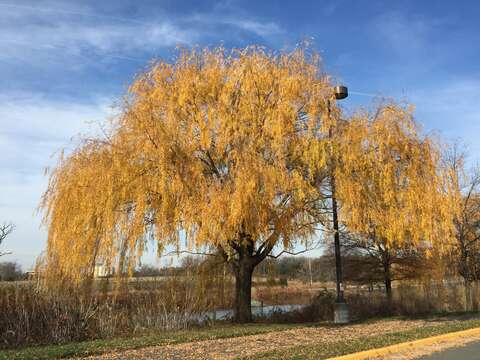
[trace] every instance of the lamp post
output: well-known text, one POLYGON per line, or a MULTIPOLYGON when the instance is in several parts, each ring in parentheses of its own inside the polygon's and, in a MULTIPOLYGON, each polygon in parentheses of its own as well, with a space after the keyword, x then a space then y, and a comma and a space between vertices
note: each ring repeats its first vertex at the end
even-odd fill
MULTIPOLYGON (((336 196, 335 177, 335 170, 332 165, 330 177, 330 182, 332 202, 332 212, 334 236, 335 259, 336 271, 336 291, 337 295, 334 310, 334 322, 338 324, 345 324, 349 322, 349 314, 347 305, 344 298, 344 290, 342 272, 340 241, 338 217, 338 208, 336 196)), ((340 100, 345 99, 348 95, 348 88, 344 86, 335 86, 334 91, 335 99, 340 100)), ((328 115, 331 116, 331 111, 330 100, 328 100, 328 115)), ((329 137, 333 137, 333 128, 330 126, 329 137)))

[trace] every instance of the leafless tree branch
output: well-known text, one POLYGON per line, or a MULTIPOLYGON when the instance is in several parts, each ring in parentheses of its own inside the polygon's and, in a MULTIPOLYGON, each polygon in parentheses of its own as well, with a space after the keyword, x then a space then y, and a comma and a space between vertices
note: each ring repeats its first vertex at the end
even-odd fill
POLYGON ((214 253, 200 252, 196 252, 184 250, 178 251, 175 250, 162 255, 161 257, 165 257, 169 256, 185 254, 193 255, 212 256, 217 256, 220 254, 214 253))
MULTIPOLYGON (((2 223, 4 224, 0 225, 0 245, 8 235, 12 233, 15 227, 14 224, 10 223, 2 223)), ((0 256, 2 256, 12 253, 10 252, 4 252, 0 251, 0 256)))

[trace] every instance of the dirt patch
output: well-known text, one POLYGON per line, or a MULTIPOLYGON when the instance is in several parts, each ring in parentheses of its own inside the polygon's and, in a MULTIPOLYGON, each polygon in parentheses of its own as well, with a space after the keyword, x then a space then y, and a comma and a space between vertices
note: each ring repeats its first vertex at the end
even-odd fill
POLYGON ((255 335, 225 339, 210 340, 171 345, 160 346, 128 351, 111 353, 98 356, 89 357, 89 359, 105 360, 110 359, 231 359, 241 356, 248 356, 263 352, 284 349, 299 345, 311 345, 322 342, 335 342, 341 340, 357 339, 363 337, 407 330, 420 327, 437 325, 461 320, 448 318, 437 318, 425 320, 388 320, 337 327, 335 326, 329 327, 301 328, 255 335))

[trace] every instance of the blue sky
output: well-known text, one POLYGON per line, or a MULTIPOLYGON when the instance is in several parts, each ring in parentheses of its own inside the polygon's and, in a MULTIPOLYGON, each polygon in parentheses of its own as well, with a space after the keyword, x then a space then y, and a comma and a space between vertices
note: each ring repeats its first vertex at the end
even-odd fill
POLYGON ((373 98, 364 94, 384 95, 413 102, 416 106, 416 117, 427 132, 438 132, 446 140, 462 138, 470 148, 471 162, 479 158, 480 146, 477 140, 480 133, 480 48, 477 43, 480 36, 480 3, 473 1, 379 1, 375 0, 259 1, 135 1, 131 0, 75 1, 44 1, 0 0, 0 190, 0 221, 13 221, 17 228, 2 246, 14 253, 1 259, 18 261, 27 269, 45 246, 46 232, 40 227, 40 217, 35 210, 47 182, 42 169, 55 163, 53 154, 63 147, 67 147, 78 133, 94 133, 98 127, 97 123, 111 114, 111 106, 125 91, 135 74, 142 70, 152 58, 170 59, 175 53, 175 45, 185 45, 241 47, 252 44, 260 44, 275 49, 289 48, 306 38, 312 38, 316 49, 322 54, 325 70, 350 87, 351 96, 343 102, 347 107, 369 106, 373 98))

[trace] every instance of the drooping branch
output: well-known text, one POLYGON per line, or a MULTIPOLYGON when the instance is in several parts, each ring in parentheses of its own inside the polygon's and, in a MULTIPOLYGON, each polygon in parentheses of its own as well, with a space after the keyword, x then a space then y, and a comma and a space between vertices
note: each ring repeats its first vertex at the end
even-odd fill
POLYGON ((331 87, 328 77, 319 76, 319 59, 300 50, 273 55, 262 48, 251 47, 230 53, 224 49, 185 52, 172 63, 158 62, 135 80, 117 117, 112 118, 107 141, 93 139, 83 142, 68 156, 62 159, 53 173, 41 206, 45 213, 45 223, 49 228, 49 249, 65 275, 80 280, 82 268, 91 264, 91 257, 102 258, 116 266, 120 260, 126 264, 120 268, 130 268, 141 259, 148 240, 158 242, 158 249, 179 249, 162 256, 185 254, 218 256, 233 266, 241 259, 251 267, 261 262, 282 239, 286 249, 294 249, 298 242, 315 232, 316 224, 325 222, 329 215, 321 203, 328 201, 319 187, 327 173, 325 169, 328 155, 324 131, 331 120, 321 116, 325 111, 325 97, 331 87), (181 234, 185 234, 193 252, 182 248, 181 234), (92 220, 98 217, 100 225, 94 227, 92 220))

